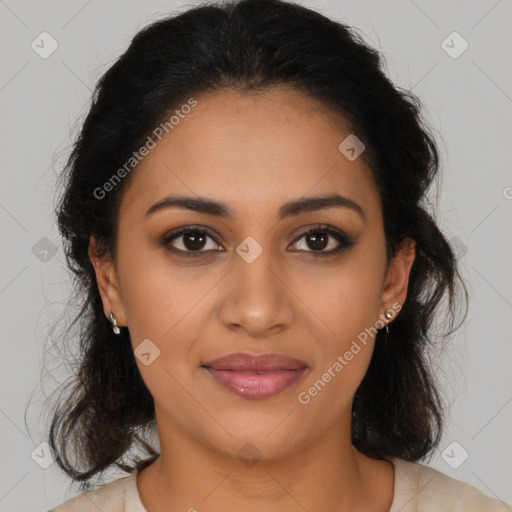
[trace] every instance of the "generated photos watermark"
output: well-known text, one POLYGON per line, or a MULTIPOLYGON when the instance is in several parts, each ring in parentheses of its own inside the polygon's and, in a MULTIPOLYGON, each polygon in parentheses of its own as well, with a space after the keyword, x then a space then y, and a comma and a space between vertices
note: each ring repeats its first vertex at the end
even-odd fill
MULTIPOLYGON (((378 331, 386 325, 386 321, 382 319, 382 314, 380 319, 376 321, 374 325, 366 328, 357 335, 357 340, 353 340, 350 348, 337 358, 315 383, 305 391, 301 391, 297 397, 299 402, 303 405, 307 404, 324 389, 327 384, 342 371, 344 367, 348 365, 359 352, 361 352, 362 348, 358 341, 366 347, 369 337, 375 335, 378 331)), ((396 301, 388 311, 390 315, 389 320, 395 317, 403 306, 396 301)))
MULTIPOLYGON (((106 197, 107 193, 113 190, 121 181, 128 174, 142 161, 144 157, 148 155, 150 151, 156 147, 156 142, 152 136, 148 136, 145 144, 136 151, 133 152, 131 157, 100 187, 95 188, 93 192, 94 197, 100 200, 106 197)), ((162 139, 164 132, 167 134, 179 124, 181 120, 185 118, 198 103, 197 100, 192 97, 178 109, 176 109, 174 114, 164 123, 162 123, 155 128, 152 133, 158 140, 162 139)))

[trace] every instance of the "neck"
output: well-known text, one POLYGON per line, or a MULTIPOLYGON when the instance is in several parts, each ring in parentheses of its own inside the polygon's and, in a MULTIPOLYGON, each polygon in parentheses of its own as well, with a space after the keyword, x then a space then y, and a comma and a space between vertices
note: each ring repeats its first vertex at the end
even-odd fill
POLYGON ((340 435, 339 425, 335 425, 321 437, 298 451, 279 458, 268 458, 255 447, 255 443, 241 443, 237 458, 210 448, 184 433, 175 431, 164 438, 160 435, 161 455, 157 460, 139 473, 137 483, 141 500, 148 512, 163 510, 170 512, 186 510, 192 512, 214 510, 245 512, 260 510, 287 512, 301 510, 365 510, 388 511, 393 499, 394 475, 392 463, 368 458, 355 449, 347 436, 340 435))

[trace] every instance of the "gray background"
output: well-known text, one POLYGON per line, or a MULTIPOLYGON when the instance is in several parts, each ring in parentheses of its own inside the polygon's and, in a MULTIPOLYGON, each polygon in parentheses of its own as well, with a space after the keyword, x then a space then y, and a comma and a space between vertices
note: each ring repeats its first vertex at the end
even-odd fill
MULTIPOLYGON (((425 116, 437 133, 443 158, 443 176, 438 221, 449 239, 455 238, 461 268, 470 288, 469 318, 435 362, 451 407, 444 438, 429 465, 512 504, 512 350, 510 320, 512 316, 512 213, 511 134, 512 86, 511 1, 375 1, 309 0, 303 4, 359 28, 366 39, 386 54, 388 73, 395 83, 416 93, 425 105, 425 116), (440 44, 455 30, 470 44, 457 59, 449 55, 440 44), (454 470, 463 457, 466 450, 469 457, 454 470)), ((53 321, 62 312, 70 290, 61 244, 52 214, 56 172, 60 170, 68 147, 89 104, 91 90, 97 79, 127 47, 131 38, 142 26, 164 15, 197 4, 166 1, 44 1, 0 0, 2 64, 0 72, 1 158, 0 218, 3 242, 0 281, 0 308, 4 333, 2 341, 0 422, 2 459, 0 479, 0 511, 45 511, 77 493, 53 463, 45 470, 34 460, 47 460, 40 404, 44 394, 38 386, 42 376, 49 390, 65 377, 53 352, 43 371, 43 346, 53 321), (49 32, 59 45, 53 54, 44 60, 30 45, 43 31, 49 32), (33 400, 27 418, 30 434, 23 418, 30 396, 33 400)), ((461 40, 450 38, 446 41, 456 53, 461 47, 461 40)))

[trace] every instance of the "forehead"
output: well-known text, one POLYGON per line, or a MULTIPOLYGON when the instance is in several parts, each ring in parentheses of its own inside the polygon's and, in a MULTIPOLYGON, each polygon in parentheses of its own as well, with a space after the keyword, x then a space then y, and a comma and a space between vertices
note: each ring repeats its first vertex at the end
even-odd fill
POLYGON ((350 130, 342 118, 329 111, 326 106, 289 87, 282 87, 263 92, 242 94, 232 90, 213 91, 196 97, 197 104, 186 115, 182 115, 169 133, 165 134, 134 169, 121 205, 121 214, 142 216, 149 207, 168 193, 207 197, 231 204, 236 213, 257 208, 260 212, 280 205, 290 199, 313 195, 329 194, 336 191, 359 202, 375 199, 378 193, 370 173, 362 157, 350 162, 339 150, 340 143, 350 134, 350 130))

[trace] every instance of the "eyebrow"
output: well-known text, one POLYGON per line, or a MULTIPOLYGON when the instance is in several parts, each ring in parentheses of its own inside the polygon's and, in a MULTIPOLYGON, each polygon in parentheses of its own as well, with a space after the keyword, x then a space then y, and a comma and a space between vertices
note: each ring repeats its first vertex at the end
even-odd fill
MULTIPOLYGON (((167 196, 151 206, 143 216, 148 217, 156 212, 169 208, 180 208, 227 219, 233 219, 234 215, 232 211, 225 203, 201 197, 173 196, 167 196)), ((364 219, 365 215, 361 206, 353 200, 338 194, 334 194, 329 196, 313 197, 290 201, 282 205, 279 209, 278 214, 280 219, 295 216, 305 212, 317 211, 329 208, 338 207, 350 209, 356 212, 364 219)))

